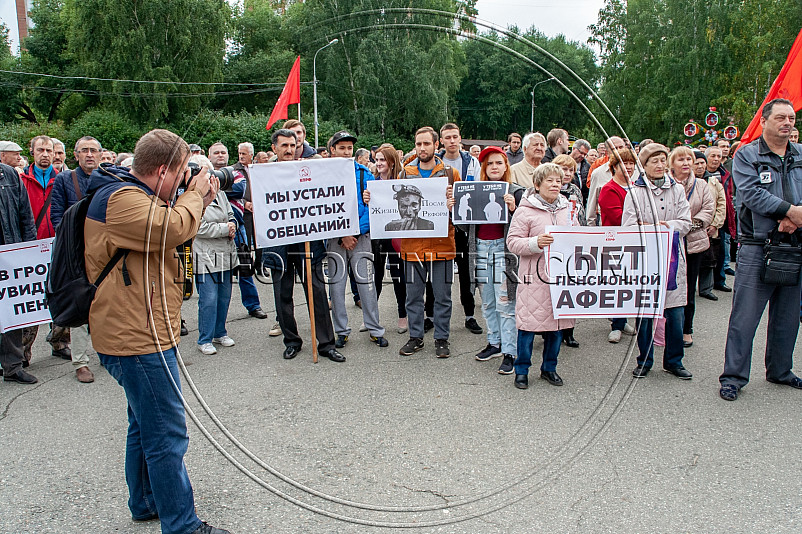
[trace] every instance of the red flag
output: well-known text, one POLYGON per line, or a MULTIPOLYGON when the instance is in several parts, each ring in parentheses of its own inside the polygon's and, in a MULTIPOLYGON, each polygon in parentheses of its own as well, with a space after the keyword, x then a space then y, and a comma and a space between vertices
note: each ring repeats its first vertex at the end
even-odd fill
POLYGON ((760 122, 761 112, 766 103, 776 98, 784 98, 792 101, 795 112, 802 109, 802 32, 801 30, 790 50, 785 64, 781 70, 756 114, 745 131, 741 139, 742 146, 758 138, 762 133, 762 128, 760 122))
POLYGON ((288 118, 288 104, 300 104, 300 55, 296 59, 290 72, 286 83, 278 100, 272 111, 266 127, 269 130, 276 121, 288 118))

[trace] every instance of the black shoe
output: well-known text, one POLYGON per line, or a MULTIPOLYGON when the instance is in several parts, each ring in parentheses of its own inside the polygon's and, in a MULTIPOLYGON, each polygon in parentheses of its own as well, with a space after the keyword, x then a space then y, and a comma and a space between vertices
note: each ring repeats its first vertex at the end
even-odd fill
POLYGON ((726 285, 726 283, 722 283, 720 284, 716 284, 714 287, 715 290, 725 292, 732 292, 732 288, 726 285))
POLYGON ((28 368, 30 365, 30 361, 28 360, 23 360, 22 364, 22 368, 28 368))
POLYGON ((724 271, 725 274, 731 276, 735 276, 736 273, 735 272, 731 267, 727 267, 724 271))
POLYGON ((348 336, 346 335, 338 335, 337 339, 335 342, 335 347, 338 348, 343 348, 346 344, 348 341, 348 336))
POLYGON ((301 351, 301 347, 293 346, 287 346, 284 351, 283 354, 283 358, 286 359, 292 359, 297 356, 297 354, 301 351))
POLYGON ((721 398, 727 401, 735 401, 738 396, 738 388, 733 385, 722 385, 719 393, 721 398))
POLYGON ((504 375, 511 375, 514 371, 514 356, 507 354, 503 354, 503 360, 498 370, 498 373, 504 375))
POLYGON ((435 342, 436 356, 439 358, 448 358, 450 355, 449 342, 446 340, 437 340, 436 338, 435 342))
POLYGON ((10 375, 4 376, 4 381, 11 382, 11 381, 16 382, 23 384, 33 384, 38 382, 38 379, 29 373, 19 368, 14 374, 10 375))
POLYGON ((429 318, 425 318, 424 323, 424 332, 426 333, 433 329, 434 325, 433 321, 429 318))
POLYGON ((580 346, 579 342, 575 339, 573 335, 568 335, 563 338, 563 340, 569 348, 577 348, 580 346))
POLYGON ((687 341, 683 340, 683 346, 684 348, 688 348, 693 346, 693 341, 687 341))
POLYGON ((341 363, 346 361, 345 356, 340 353, 335 349, 330 349, 330 350, 320 353, 320 356, 327 357, 332 361, 337 363, 341 363))
POLYGON ((399 353, 400 355, 409 356, 420 350, 424 349, 424 343, 422 338, 410 338, 406 344, 400 349, 399 353))
POLYGON ((70 348, 66 347, 58 350, 53 349, 51 352, 52 356, 66 360, 71 360, 71 352, 70 348))
POLYGON ((488 344, 482 351, 475 355, 475 359, 478 361, 486 361, 492 358, 501 356, 501 351, 499 346, 488 344))
POLYGON ((202 522, 202 525, 191 534, 231 534, 229 530, 220 529, 209 525, 205 522, 202 522))
POLYGON ((132 517, 132 521, 139 523, 147 522, 160 519, 158 513, 154 513, 147 516, 144 516, 140 518, 136 518, 132 517))
POLYGON ((252 317, 260 319, 265 319, 269 316, 259 307, 249 311, 249 315, 252 317))
POLYGON ((706 292, 704 293, 700 293, 699 296, 706 299, 713 301, 718 301, 718 297, 714 294, 711 292, 706 292))
POLYGON ((514 382, 515 387, 519 389, 528 389, 528 375, 516 374, 514 382))
POLYGON ((675 368, 664 368, 663 370, 668 373, 672 374, 677 377, 684 380, 690 380, 693 376, 691 372, 690 372, 682 366, 679 366, 675 368))
POLYGON ((651 368, 647 368, 639 365, 634 369, 632 373, 634 377, 639 378, 643 378, 647 376, 651 368))
POLYGON ((361 309, 362 307, 361 300, 357 300, 356 302, 355 300, 355 306, 361 309))
POLYGON ((802 389, 802 380, 798 377, 794 376, 794 377, 788 380, 784 381, 780 381, 773 379, 767 378, 767 381, 771 382, 771 383, 789 386, 798 389, 802 389))
POLYGON ((482 328, 473 317, 465 320, 465 327, 469 330, 474 334, 482 334, 483 330, 482 328))
POLYGON ((555 372, 541 371, 540 377, 548 382, 552 385, 557 386, 563 386, 563 381, 559 375, 555 372))
POLYGON ((380 336, 376 337, 377 336, 370 336, 371 341, 378 345, 378 346, 383 348, 388 346, 390 344, 389 343, 384 337, 380 336))
POLYGON ((186 325, 185 320, 181 319, 180 334, 180 336, 187 336, 188 334, 188 330, 186 325))

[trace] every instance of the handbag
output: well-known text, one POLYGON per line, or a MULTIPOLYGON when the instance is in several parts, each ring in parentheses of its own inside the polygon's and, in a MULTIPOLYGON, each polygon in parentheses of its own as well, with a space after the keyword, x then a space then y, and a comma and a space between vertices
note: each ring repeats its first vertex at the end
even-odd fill
POLYGON ((779 224, 770 234, 764 245, 764 254, 760 277, 761 282, 768 284, 783 286, 794 286, 798 284, 802 273, 802 247, 796 234, 790 234, 788 238, 779 234, 779 224))
POLYGON ((254 259, 250 247, 248 243, 241 243, 236 247, 239 264, 235 269, 238 277, 243 278, 254 276, 254 259))

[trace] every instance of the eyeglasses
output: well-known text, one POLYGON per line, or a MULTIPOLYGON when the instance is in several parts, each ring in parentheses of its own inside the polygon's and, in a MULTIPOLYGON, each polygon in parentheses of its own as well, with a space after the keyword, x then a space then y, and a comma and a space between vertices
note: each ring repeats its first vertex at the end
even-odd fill
POLYGON ((97 154, 101 151, 99 149, 86 147, 76 151, 79 153, 82 154, 97 154))

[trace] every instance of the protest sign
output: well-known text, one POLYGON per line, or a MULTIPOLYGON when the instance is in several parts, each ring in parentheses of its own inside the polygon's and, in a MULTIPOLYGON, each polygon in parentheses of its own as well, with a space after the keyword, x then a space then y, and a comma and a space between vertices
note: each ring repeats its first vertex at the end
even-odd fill
POLYGON ((664 227, 643 226, 638 227, 566 227, 548 226, 545 231, 554 237, 554 242, 546 249, 547 265, 554 318, 572 318, 661 317, 663 312, 669 267, 671 231, 664 227))
POLYGON ((444 237, 448 235, 449 213, 446 203, 446 190, 449 182, 445 176, 436 178, 414 179, 377 180, 367 183, 370 194, 369 214, 370 214, 371 239, 389 238, 436 237, 444 237))
POLYGON ((52 322, 45 298, 46 279, 51 259, 52 238, 0 246, 0 332, 52 322))
POLYGON ((256 246, 260 248, 360 234, 354 161, 344 158, 326 158, 250 165, 249 170, 252 195, 256 246))
POLYGON ((452 221, 456 224, 507 224, 509 212, 503 198, 508 191, 509 186, 508 182, 486 181, 460 181, 454 183, 453 191, 455 202, 452 215, 452 221))

